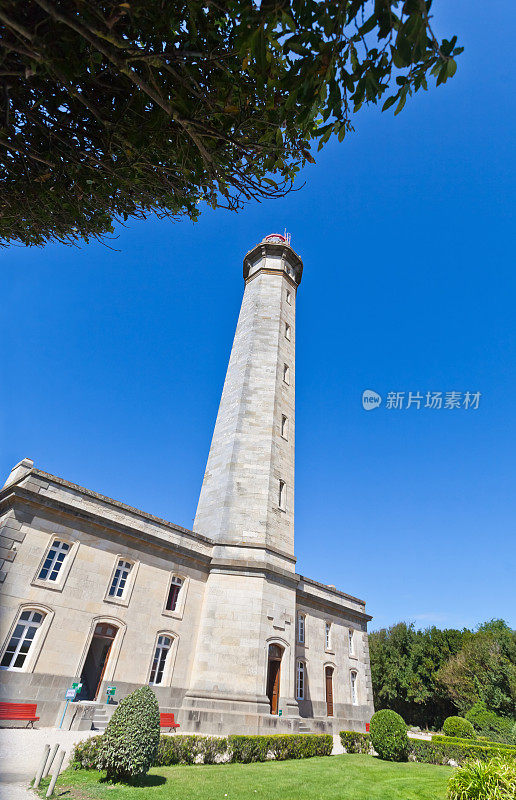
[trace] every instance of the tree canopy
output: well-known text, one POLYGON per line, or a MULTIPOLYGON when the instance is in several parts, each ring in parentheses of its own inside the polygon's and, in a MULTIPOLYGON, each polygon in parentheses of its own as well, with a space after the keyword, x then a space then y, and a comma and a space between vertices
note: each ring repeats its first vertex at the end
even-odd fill
POLYGON ((395 711, 412 724, 439 728, 446 717, 460 712, 464 715, 474 704, 482 702, 487 710, 516 719, 516 632, 510 629, 502 619, 482 624, 476 631, 449 629, 441 630, 435 627, 417 631, 413 624, 401 622, 389 628, 373 632, 369 636, 369 643, 375 709, 389 708, 395 711))
POLYGON ((0 7, 0 245, 15 241, 36 246, 53 240, 72 243, 111 232, 113 221, 149 215, 197 218, 201 202, 236 210, 247 200, 284 196, 304 162, 314 160, 309 147, 314 138, 321 146, 335 133, 341 140, 352 127, 351 118, 364 104, 382 102, 384 109, 396 104, 397 114, 411 93, 427 87, 430 75, 440 85, 456 71, 457 38, 438 40, 432 29, 429 0, 262 0, 261 4, 250 0, 126 0, 2 0, 0 7))

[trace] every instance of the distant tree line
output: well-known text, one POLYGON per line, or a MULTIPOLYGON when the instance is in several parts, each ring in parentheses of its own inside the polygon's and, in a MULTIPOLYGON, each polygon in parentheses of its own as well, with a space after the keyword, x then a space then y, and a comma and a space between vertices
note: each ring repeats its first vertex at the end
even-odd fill
POLYGON ((408 724, 439 729, 446 717, 457 713, 464 715, 478 702, 489 711, 503 717, 516 719, 516 633, 502 620, 492 620, 481 625, 475 630, 440 629, 433 627, 417 631, 413 623, 401 622, 389 628, 370 633, 369 642, 375 710, 392 709, 401 715, 408 724))

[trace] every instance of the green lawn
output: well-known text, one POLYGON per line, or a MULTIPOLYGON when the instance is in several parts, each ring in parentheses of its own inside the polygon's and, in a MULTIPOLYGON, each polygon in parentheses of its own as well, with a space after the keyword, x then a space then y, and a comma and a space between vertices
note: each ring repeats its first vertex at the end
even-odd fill
MULTIPOLYGON (((139 787, 101 782, 102 774, 92 771, 65 771, 58 780, 55 796, 70 800, 174 800, 283 800, 408 800, 445 800, 447 781, 453 770, 448 767, 411 763, 395 764, 364 755, 343 755, 300 760, 247 764, 226 764, 207 766, 177 766, 162 768, 152 768, 139 787)), ((47 780, 40 787, 46 790, 47 780)))

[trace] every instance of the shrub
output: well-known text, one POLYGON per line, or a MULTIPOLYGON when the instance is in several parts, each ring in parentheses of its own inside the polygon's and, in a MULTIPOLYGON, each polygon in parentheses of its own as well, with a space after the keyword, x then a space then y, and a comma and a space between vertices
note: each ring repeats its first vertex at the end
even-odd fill
POLYGON ((121 700, 110 721, 100 741, 98 767, 106 770, 108 779, 129 779, 146 774, 149 768, 155 763, 160 739, 160 718, 158 702, 152 690, 147 686, 143 686, 121 700))
POLYGON ((480 701, 473 705, 471 709, 466 713, 466 719, 472 723, 474 727, 481 735, 498 742, 512 744, 516 744, 516 721, 512 718, 499 716, 495 712, 488 710, 484 702, 480 701))
POLYGON ((509 800, 516 797, 516 764, 497 757, 486 761, 477 760, 469 762, 460 768, 454 773, 449 781, 447 795, 450 800, 509 800))
POLYGON ((371 740, 369 734, 365 733, 350 731, 340 731, 340 739, 343 747, 348 754, 360 753, 365 754, 369 754, 371 749, 371 740))
POLYGON ((97 767, 99 755, 99 748, 102 735, 97 735, 76 743, 72 754, 71 765, 72 769, 93 769, 97 767))
POLYGON ((274 758, 278 760, 305 758, 316 756, 331 755, 333 747, 333 739, 331 735, 321 734, 280 734, 271 736, 261 735, 247 736, 235 735, 228 737, 231 754, 231 761, 235 762, 246 763, 261 761, 265 761, 269 758, 274 758))
POLYGON ((377 712, 373 715, 370 725, 370 734, 372 746, 381 759, 389 761, 406 761, 408 756, 409 743, 406 726, 401 716, 391 710, 384 709, 377 712))
POLYGON ((426 763, 446 765, 451 759, 460 765, 471 759, 487 761, 498 755, 510 760, 516 760, 516 749, 492 743, 484 744, 465 739, 452 738, 441 736, 434 736, 431 741, 410 739, 410 756, 420 763, 426 763))
POLYGON ((470 721, 458 716, 450 716, 445 719, 443 726, 443 733, 449 737, 455 737, 467 739, 474 739, 475 737, 474 727, 470 721))

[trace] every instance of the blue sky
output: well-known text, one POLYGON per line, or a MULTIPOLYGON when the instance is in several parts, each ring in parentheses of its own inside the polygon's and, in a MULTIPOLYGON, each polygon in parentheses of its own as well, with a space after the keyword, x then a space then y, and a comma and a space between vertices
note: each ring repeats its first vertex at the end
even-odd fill
POLYGON ((56 245, 37 249, 13 248, 0 252, 3 336, 0 471, 4 476, 25 455, 40 468, 190 528, 192 524, 243 289, 242 255, 266 234, 286 227, 306 266, 297 305, 296 544, 299 571, 365 599, 375 628, 405 619, 422 626, 472 626, 491 617, 504 617, 515 627, 516 397, 514 151, 511 143, 516 117, 511 97, 514 33, 512 4, 440 0, 433 5, 438 33, 458 36, 465 47, 456 76, 443 87, 415 96, 396 118, 375 108, 356 115, 356 131, 343 143, 331 142, 304 173, 305 186, 283 200, 249 205, 241 214, 206 210, 198 224, 151 220, 120 227, 116 253, 96 243, 79 250, 56 245), (479 409, 361 409, 362 390, 391 391, 481 391, 479 409))

